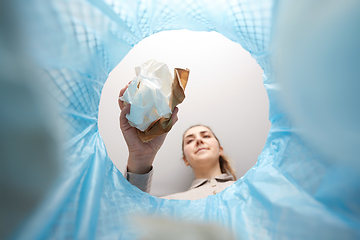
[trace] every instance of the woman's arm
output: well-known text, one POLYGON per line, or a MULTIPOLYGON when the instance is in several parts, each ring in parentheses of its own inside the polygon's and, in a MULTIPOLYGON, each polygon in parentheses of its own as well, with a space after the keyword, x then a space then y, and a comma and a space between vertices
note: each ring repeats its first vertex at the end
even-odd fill
MULTIPOLYGON (((128 172, 139 174, 144 174, 149 173, 152 167, 153 162, 158 151, 161 147, 164 141, 167 134, 161 135, 150 141, 145 143, 141 141, 137 134, 137 129, 131 126, 128 122, 126 116, 130 111, 130 103, 125 106, 124 102, 119 99, 119 106, 121 110, 120 117, 120 128, 121 130, 128 148, 129 154, 127 165, 128 172)), ((176 107, 173 112, 171 117, 174 125, 177 122, 178 118, 177 116, 178 108, 176 107)), ((120 90, 119 98, 123 95, 125 91, 128 87, 130 83, 120 90)))

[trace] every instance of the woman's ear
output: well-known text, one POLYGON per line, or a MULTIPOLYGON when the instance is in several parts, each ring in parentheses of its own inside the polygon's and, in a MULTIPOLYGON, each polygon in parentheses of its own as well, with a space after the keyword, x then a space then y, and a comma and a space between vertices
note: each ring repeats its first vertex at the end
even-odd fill
POLYGON ((223 148, 220 146, 219 149, 219 156, 223 156, 224 154, 223 148))
POLYGON ((183 156, 183 160, 186 166, 189 166, 190 165, 186 158, 184 157, 183 156))

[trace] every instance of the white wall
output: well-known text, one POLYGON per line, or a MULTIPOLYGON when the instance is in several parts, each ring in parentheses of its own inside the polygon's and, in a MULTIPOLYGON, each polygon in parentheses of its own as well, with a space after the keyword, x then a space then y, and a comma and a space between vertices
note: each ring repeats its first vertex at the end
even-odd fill
POLYGON ((189 126, 196 124, 204 124, 211 127, 221 142, 226 154, 232 158, 239 178, 245 174, 255 163, 265 143, 270 126, 268 119, 268 98, 262 82, 262 70, 251 56, 239 44, 232 42, 218 33, 196 32, 184 30, 157 33, 145 39, 133 48, 111 73, 103 89, 100 105, 99 120, 99 127, 101 135, 104 139, 109 156, 120 171, 124 171, 128 154, 126 145, 119 127, 119 109, 117 103, 119 90, 135 77, 135 67, 151 59, 166 63, 171 71, 176 67, 190 69, 189 81, 185 92, 186 96, 184 101, 179 107, 179 120, 168 135, 154 162, 154 176, 151 194, 159 196, 187 190, 194 178, 191 168, 184 165, 182 159, 181 145, 182 135, 189 126))

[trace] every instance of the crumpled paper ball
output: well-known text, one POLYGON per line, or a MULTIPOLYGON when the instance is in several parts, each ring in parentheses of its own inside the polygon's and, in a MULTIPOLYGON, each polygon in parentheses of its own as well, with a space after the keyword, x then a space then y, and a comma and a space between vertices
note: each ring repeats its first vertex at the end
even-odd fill
POLYGON ((131 103, 130 113, 126 115, 130 125, 137 128, 139 137, 142 141, 146 142, 170 130, 172 126, 171 115, 176 105, 177 105, 183 101, 185 97, 184 91, 188 80, 189 70, 176 68, 174 70, 174 76, 173 78, 166 64, 154 60, 150 60, 135 68, 137 77, 130 83, 128 88, 120 99, 126 103, 131 103))

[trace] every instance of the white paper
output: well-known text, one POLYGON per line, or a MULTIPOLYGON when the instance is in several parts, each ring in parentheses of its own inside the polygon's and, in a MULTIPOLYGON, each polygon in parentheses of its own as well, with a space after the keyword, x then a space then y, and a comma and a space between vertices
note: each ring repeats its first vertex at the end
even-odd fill
POLYGON ((169 106, 169 102, 173 78, 166 64, 154 60, 150 60, 135 69, 137 77, 131 82, 128 88, 120 99, 121 100, 131 104, 130 113, 126 115, 130 125, 137 128, 142 131, 145 131, 151 123, 161 117, 170 118, 171 114, 171 110, 169 106))

